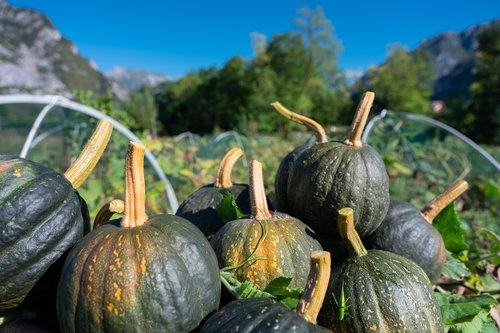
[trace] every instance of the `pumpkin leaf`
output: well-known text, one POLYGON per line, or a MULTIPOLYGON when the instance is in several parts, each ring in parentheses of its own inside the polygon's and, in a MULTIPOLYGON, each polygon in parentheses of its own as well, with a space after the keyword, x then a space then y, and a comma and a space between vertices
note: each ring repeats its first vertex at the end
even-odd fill
POLYGON ((249 281, 240 282, 237 278, 234 272, 228 271, 220 270, 220 274, 221 282, 234 297, 238 299, 257 298, 275 298, 274 296, 264 291, 262 291, 254 287, 253 282, 249 281))
POLYGON ((442 273, 445 277, 453 279, 461 279, 470 276, 471 272, 470 271, 463 262, 454 257, 450 251, 446 251, 446 261, 442 273))
POLYGON ((292 277, 283 277, 283 276, 273 279, 263 291, 255 288, 251 281, 240 282, 237 278, 234 272, 228 271, 220 270, 221 281, 231 294, 238 299, 257 298, 270 298, 275 299, 291 309, 295 309, 303 292, 303 288, 296 288, 290 289, 289 286, 292 280, 292 277))
POLYGON ((469 246, 465 243, 464 238, 465 232, 461 226, 462 222, 460 220, 456 211, 454 203, 452 203, 442 210, 438 216, 437 215, 432 224, 439 232, 443 239, 446 249, 452 253, 457 254, 462 251, 469 249, 469 246))
POLYGON ((288 298, 281 299, 280 302, 287 307, 292 310, 295 310, 300 300, 300 298, 286 297, 288 298))
POLYGON ((476 316, 469 322, 461 323, 453 325, 448 328, 448 333, 497 333, 498 331, 495 323, 491 317, 487 313, 483 311, 476 316))
POLYGON ((480 230, 480 234, 481 233, 487 236, 490 241, 491 239, 492 243, 490 247, 489 245, 489 253, 494 256, 492 256, 491 259, 492 264, 496 265, 500 265, 500 236, 498 235, 494 232, 484 228, 480 230))
MULTIPOLYGON (((464 323, 472 322, 476 316, 477 316, 482 312, 489 312, 491 306, 496 305, 497 303, 496 299, 490 295, 484 294, 476 296, 461 296, 449 293, 436 293, 436 298, 440 306, 444 324, 449 326, 464 323)), ((467 331, 455 331, 458 332, 469 332, 467 331)))
POLYGON ((278 297, 291 297, 300 298, 303 292, 303 288, 296 288, 290 289, 289 286, 292 280, 292 277, 286 277, 282 276, 277 278, 276 278, 269 282, 264 291, 278 297))
POLYGON ((245 215, 240 209, 235 202, 232 194, 229 190, 225 189, 221 189, 220 192, 223 198, 216 208, 216 210, 219 215, 224 223, 241 218, 245 215))

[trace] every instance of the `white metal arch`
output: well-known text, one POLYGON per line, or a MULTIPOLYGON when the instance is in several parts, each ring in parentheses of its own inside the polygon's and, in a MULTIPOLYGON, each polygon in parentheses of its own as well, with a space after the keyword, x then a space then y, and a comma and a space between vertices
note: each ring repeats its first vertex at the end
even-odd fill
MULTIPOLYGON (((50 95, 13 94, 14 95, 0 95, 0 104, 36 104, 45 105, 41 112, 37 117, 32 127, 21 152, 21 157, 25 157, 31 147, 37 131, 42 121, 48 113, 54 106, 58 106, 86 114, 97 119, 105 119, 111 122, 114 128, 132 141, 142 141, 126 127, 114 119, 95 109, 70 100, 62 96, 50 95)), ((153 154, 147 149, 145 155, 147 159, 160 179, 165 183, 165 190, 172 212, 175 213, 178 207, 178 201, 174 191, 168 179, 162 170, 153 154)))
POLYGON ((369 136, 375 125, 378 121, 382 121, 386 117, 392 115, 402 116, 407 119, 433 125, 442 129, 457 137, 457 138, 471 147, 475 150, 484 158, 493 165, 494 168, 498 171, 500 171, 500 166, 499 162, 483 149, 473 141, 455 129, 443 123, 431 118, 424 116, 411 113, 403 112, 397 112, 384 109, 380 114, 372 118, 365 128, 364 132, 362 136, 362 141, 366 142, 369 136))

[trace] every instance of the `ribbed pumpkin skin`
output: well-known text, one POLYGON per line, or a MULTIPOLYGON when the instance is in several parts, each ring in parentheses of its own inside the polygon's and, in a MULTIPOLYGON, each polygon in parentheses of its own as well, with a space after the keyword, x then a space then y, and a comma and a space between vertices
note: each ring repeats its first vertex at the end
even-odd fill
POLYGON ((415 262, 425 271, 432 283, 436 282, 440 276, 446 260, 446 252, 443 240, 440 234, 431 224, 426 221, 418 210, 410 204, 401 200, 391 200, 389 211, 382 223, 370 237, 370 242, 373 248, 392 252, 403 256, 415 262))
POLYGON ((319 323, 335 332, 349 333, 372 332, 382 332, 387 333, 398 332, 431 333, 444 331, 439 307, 434 297, 431 284, 425 273, 418 265, 403 257, 389 252, 377 250, 369 250, 367 255, 358 257, 352 257, 338 269, 333 270, 330 282, 330 287, 319 317, 319 323), (352 318, 345 316, 343 320, 337 320, 337 307, 332 296, 332 292, 339 296, 342 285, 344 285, 344 295, 349 304, 348 312, 352 318))
POLYGON ((80 198, 69 182, 62 174, 31 161, 11 156, 0 155, 0 311, 11 309, 19 304, 44 273, 62 254, 84 236, 84 225, 88 223, 83 216, 80 198))
POLYGON ((275 176, 275 194, 277 205, 278 205, 277 210, 285 213, 289 213, 289 209, 287 204, 288 182, 290 170, 294 162, 297 160, 298 156, 308 148, 311 147, 311 144, 305 144, 297 147, 285 156, 281 161, 275 176))
POLYGON ((274 260, 257 260, 252 265, 237 269, 236 274, 240 281, 251 280, 257 288, 264 289, 271 280, 281 276, 293 277, 290 286, 293 288, 305 286, 309 270, 309 260, 311 252, 322 249, 320 244, 313 238, 314 232, 301 221, 282 213, 276 213, 273 218, 259 222, 252 219, 241 219, 228 222, 212 237, 211 244, 214 249, 218 259, 220 268, 239 264, 246 260, 254 250, 262 234, 262 225, 267 224, 267 236, 256 251, 255 257, 274 260))
POLYGON ((257 332, 261 333, 274 332, 302 332, 306 333, 325 332, 330 332, 326 329, 308 322, 280 303, 268 298, 255 298, 233 301, 210 317, 202 327, 199 333, 222 333, 245 332, 257 332))
POLYGON ((360 237, 365 237, 372 233, 381 223, 389 207, 389 180, 383 161, 371 146, 354 147, 348 146, 341 142, 329 142, 322 144, 317 144, 303 152, 292 166, 289 177, 287 203, 291 214, 310 226, 323 237, 329 237, 335 240, 340 240, 337 222, 337 212, 344 207, 351 207, 354 211, 354 221, 356 229, 360 237))
POLYGON ((59 322, 62 332, 187 332, 196 327, 207 314, 218 308, 221 288, 216 257, 204 235, 194 226, 183 219, 172 215, 160 215, 151 217, 144 225, 132 228, 121 228, 117 219, 101 226, 88 235, 74 247, 65 263, 59 285, 57 305, 59 322))
MULTIPOLYGON (((223 196, 220 192, 221 188, 218 188, 211 184, 202 187, 190 195, 179 207, 175 215, 185 218, 197 226, 203 233, 206 237, 210 237, 218 231, 223 226, 223 222, 216 210, 216 208, 222 200, 223 196)), ((231 191, 236 203, 243 213, 250 214, 250 201, 249 186, 245 184, 234 184, 230 187, 224 189, 231 191)))

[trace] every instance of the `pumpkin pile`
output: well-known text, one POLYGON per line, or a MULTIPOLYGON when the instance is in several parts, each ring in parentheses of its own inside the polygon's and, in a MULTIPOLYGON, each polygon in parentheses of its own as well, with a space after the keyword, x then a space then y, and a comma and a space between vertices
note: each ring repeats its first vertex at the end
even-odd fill
POLYGON ((275 174, 275 212, 264 190, 262 164, 256 160, 250 162, 248 185, 231 182, 232 167, 245 154, 235 147, 222 158, 214 182, 195 191, 181 205, 175 215, 147 215, 145 203, 146 197, 143 163, 145 147, 139 143, 130 142, 125 162, 124 200, 115 199, 103 206, 96 217, 91 232, 87 206, 76 190, 85 181, 102 154, 111 134, 111 124, 102 121, 78 159, 63 175, 34 162, 11 156, 0 156, 0 316, 8 319, 6 324, 0 323, 0 331, 141 332, 442 332, 444 328, 432 287, 442 273, 445 257, 443 240, 431 224, 435 216, 467 188, 467 182, 459 182, 427 204, 421 212, 406 202, 389 198, 389 179, 382 159, 374 149, 360 140, 374 97, 373 92, 366 92, 361 99, 345 141, 330 141, 321 125, 313 120, 295 113, 276 102, 271 105, 283 116, 310 129, 317 136, 314 143, 301 145, 286 155, 275 174), (232 200, 230 207, 238 210, 237 218, 228 219, 221 206, 232 200), (40 311, 45 318, 26 316, 27 311, 40 311), (58 310, 44 312, 39 306, 58 310), (123 214, 113 221, 113 214, 123 214), (40 290, 51 297, 41 296, 40 290))

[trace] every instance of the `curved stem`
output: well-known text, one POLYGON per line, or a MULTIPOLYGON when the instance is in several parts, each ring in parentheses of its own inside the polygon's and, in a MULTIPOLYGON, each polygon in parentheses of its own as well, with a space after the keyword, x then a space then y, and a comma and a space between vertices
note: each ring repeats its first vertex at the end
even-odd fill
POLYGON ((331 265, 331 260, 330 253, 325 251, 314 251, 311 253, 310 270, 304 291, 295 311, 306 320, 315 324, 319 312, 322 306, 328 287, 330 277, 331 265))
POLYGON ((468 183, 464 180, 459 180, 446 190, 427 203, 421 211, 422 216, 431 224, 436 216, 445 208, 463 193, 468 189, 468 183))
POLYGON ((363 131, 371 108, 374 100, 375 94, 372 92, 368 91, 363 94, 361 101, 359 103, 349 131, 348 136, 344 142, 345 144, 350 145, 356 147, 361 147, 362 145, 361 136, 363 131))
POLYGON ((112 124, 108 121, 103 119, 99 121, 97 128, 77 158, 66 171, 64 175, 73 186, 73 188, 78 189, 86 180, 92 172, 103 153, 108 143, 112 133, 112 124))
POLYGON ((223 158, 220 163, 217 172, 214 186, 218 188, 228 188, 232 186, 231 177, 231 173, 234 165, 239 159, 239 158, 243 156, 243 151, 239 148, 235 147, 230 150, 223 158))
POLYGON ((342 237, 349 247, 354 251, 357 256, 363 256, 367 254, 367 251, 354 227, 354 218, 353 213, 354 213, 352 208, 342 208, 338 213, 339 230, 342 237))
POLYGON ((105 204, 99 211, 94 219, 93 228, 94 229, 109 221, 114 214, 119 214, 123 213, 124 209, 124 203, 121 199, 115 199, 105 204))
POLYGON ((307 117, 298 114, 291 111, 286 108, 279 102, 275 102, 271 104, 275 109, 277 111, 283 116, 288 119, 292 121, 307 127, 308 128, 313 131, 316 138, 316 143, 324 143, 328 142, 328 138, 324 129, 320 124, 313 120, 307 117))
POLYGON ((142 144, 135 142, 130 142, 125 165, 125 200, 124 215, 120 225, 125 228, 141 226, 149 219, 145 211, 145 192, 144 169, 144 158, 145 148, 142 144))
POLYGON ((269 212, 263 183, 262 164, 256 160, 252 160, 250 167, 250 182, 251 204, 251 215, 253 219, 260 220, 271 218, 272 214, 269 212))

